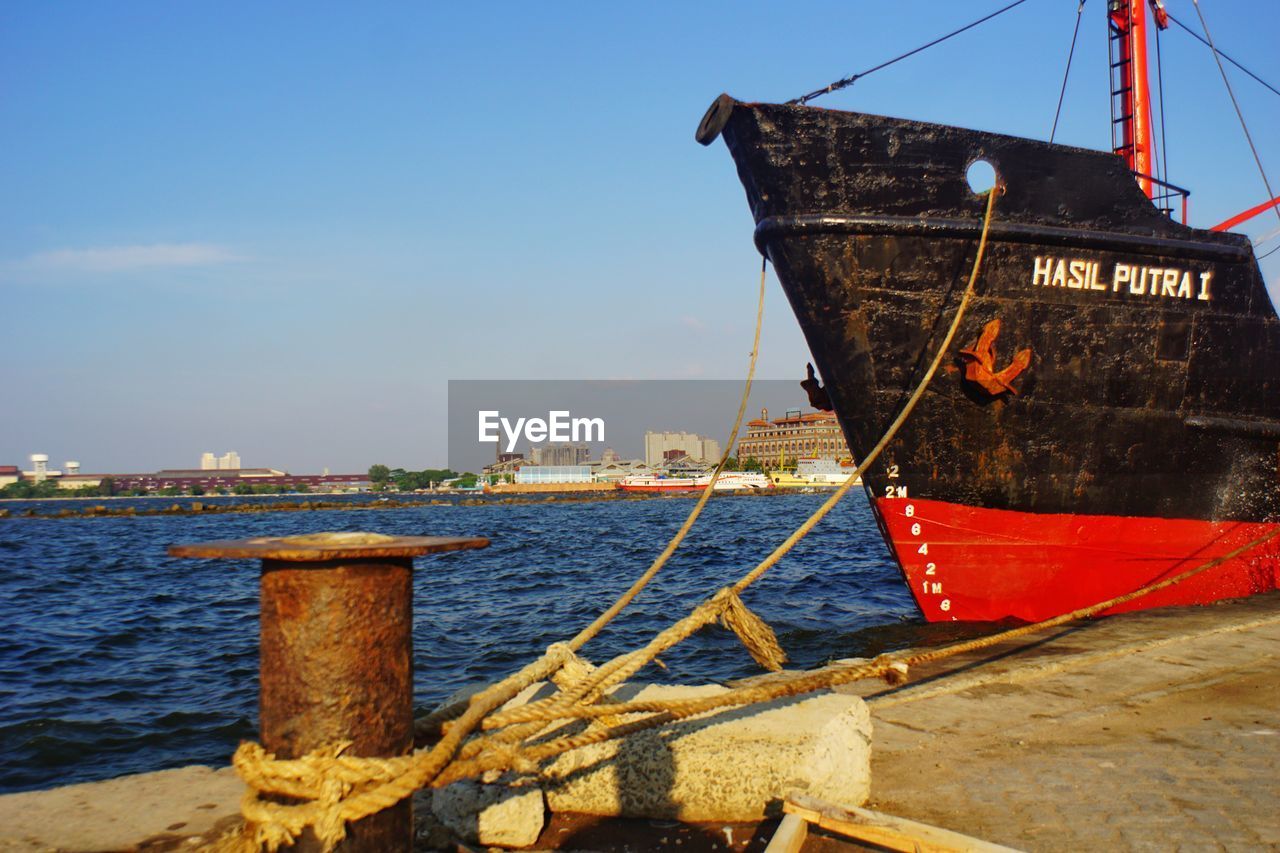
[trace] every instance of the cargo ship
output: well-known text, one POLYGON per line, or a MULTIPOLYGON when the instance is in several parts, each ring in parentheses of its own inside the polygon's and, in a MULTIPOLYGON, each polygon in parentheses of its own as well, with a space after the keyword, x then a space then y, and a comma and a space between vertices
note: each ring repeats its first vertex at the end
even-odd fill
MULTIPOLYGON (((966 174, 980 160, 994 169, 997 197, 972 302, 940 370, 895 439, 863 475, 882 534, 926 620, 1039 620, 1103 601, 1210 561, 1275 529, 1280 520, 1280 326, 1248 237, 1225 229, 1280 202, 1277 198, 1210 230, 1185 225, 1185 191, 1153 176, 1144 0, 1107 3, 1113 75, 1113 151, 1098 151, 924 122, 788 104, 744 103, 722 94, 696 132, 699 143, 725 139, 755 219, 755 246, 771 262, 793 308, 854 456, 864 459, 916 388, 953 319, 977 253, 987 196, 970 185, 966 174)), ((1123 609, 1204 603, 1276 589, 1280 558, 1279 537, 1180 583, 1130 602, 1123 609)))

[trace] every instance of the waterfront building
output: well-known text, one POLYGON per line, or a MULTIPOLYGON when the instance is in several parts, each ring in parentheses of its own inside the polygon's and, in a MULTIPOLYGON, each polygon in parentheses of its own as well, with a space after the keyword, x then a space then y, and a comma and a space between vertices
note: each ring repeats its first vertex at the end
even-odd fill
POLYGON ((588 483, 593 482, 591 468, 587 465, 525 465, 515 471, 515 483, 520 484, 545 484, 588 483))
POLYGON ((722 452, 718 440, 686 432, 658 431, 646 431, 644 441, 644 461, 649 465, 655 467, 663 466, 665 460, 675 458, 671 454, 676 452, 698 462, 717 463, 722 452))
POLYGON ((2 487, 18 481, 22 479, 22 473, 18 467, 13 465, 4 465, 0 467, 0 487, 2 487))
POLYGON ((506 457, 482 468, 482 475, 490 482, 509 482, 513 480, 517 469, 534 464, 524 458, 523 454, 502 454, 506 457))
POLYGON ((788 410, 782 418, 770 420, 767 409, 762 409, 761 417, 747 423, 747 434, 739 441, 738 456, 740 460, 753 459, 767 466, 777 466, 780 459, 791 465, 801 457, 841 460, 852 458, 835 413, 819 411, 804 413, 800 410, 788 410))
POLYGON ((588 462, 588 466, 591 468, 594 480, 604 482, 616 482, 630 476, 649 476, 655 474, 655 470, 641 459, 621 460, 615 452, 611 455, 607 452, 601 460, 588 462))

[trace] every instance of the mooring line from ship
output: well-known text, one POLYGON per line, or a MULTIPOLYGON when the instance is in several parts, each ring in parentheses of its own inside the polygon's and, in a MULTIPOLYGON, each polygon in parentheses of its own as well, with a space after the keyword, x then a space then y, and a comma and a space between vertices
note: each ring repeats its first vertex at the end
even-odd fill
MULTIPOLYGON (((634 674, 652 659, 734 608, 735 613, 746 610, 738 595, 775 565, 833 509, 892 440, 912 413, 946 356, 974 293, 985 254, 996 198, 1002 190, 998 185, 989 190, 982 229, 971 273, 947 332, 926 371, 900 412, 877 443, 840 487, 760 563, 731 586, 722 590, 702 604, 686 617, 659 634, 644 648, 620 656, 598 668, 573 689, 525 706, 493 714, 482 723, 483 728, 492 729, 519 722, 554 719, 543 715, 580 707, 581 697, 590 694, 597 695, 634 674)), ((722 621, 738 635, 758 662, 770 669, 780 669, 785 659, 771 630, 756 617, 739 615, 722 621), (734 627, 750 623, 749 634, 734 627)), ((484 747, 478 742, 466 751, 473 755, 484 747)))
MULTIPOLYGON (((312 825, 323 844, 337 843, 345 835, 345 823, 360 819, 395 804, 425 784, 440 787, 484 772, 511 769, 532 774, 540 762, 570 750, 617 738, 718 709, 759 703, 877 677, 902 684, 910 667, 997 645, 1029 634, 1088 617, 1174 585, 1235 558, 1280 536, 1280 527, 1186 572, 1067 614, 983 637, 923 652, 883 654, 866 663, 801 674, 701 699, 629 702, 600 706, 581 706, 573 710, 576 717, 603 717, 629 713, 651 713, 648 717, 523 748, 508 746, 470 760, 453 762, 431 779, 407 788, 420 774, 421 753, 396 759, 343 757, 344 743, 294 761, 276 761, 257 744, 243 744, 234 759, 239 774, 253 787, 241 805, 246 819, 256 824, 255 845, 265 844, 272 849, 295 838, 305 826, 312 825), (313 800, 296 807, 260 801, 258 792, 273 793, 313 800), (351 789, 375 780, 379 786, 343 799, 332 799, 334 789, 351 789)), ((227 836, 223 848, 242 847, 247 838, 227 836)))
MULTIPOLYGON (((648 569, 605 611, 567 643, 553 645, 540 661, 499 683, 508 685, 502 692, 510 694, 492 707, 498 706, 535 681, 544 680, 563 667, 566 661, 574 660, 573 653, 595 636, 634 599, 666 564, 692 528, 712 495, 715 484, 732 454, 747 406, 757 364, 764 311, 767 273, 767 259, 762 259, 753 341, 746 378, 737 413, 722 455, 709 481, 683 523, 648 569), (558 649, 553 660, 552 649, 558 649), (547 666, 536 666, 544 661, 547 666)), ((474 701, 474 697, 442 707, 415 721, 415 739, 435 733, 442 725, 463 715, 474 701)))
MULTIPOLYGON (((777 678, 769 682, 736 689, 716 696, 686 700, 658 700, 623 702, 602 706, 579 706, 570 712, 574 718, 592 718, 648 712, 655 715, 606 729, 589 730, 578 735, 547 742, 525 750, 520 757, 520 763, 536 763, 564 752, 718 709, 753 704, 803 694, 860 680, 882 677, 894 684, 904 683, 911 667, 978 650, 1092 616, 1177 584, 1235 558, 1280 536, 1280 526, 1271 531, 1197 567, 1122 595, 1049 619, 990 635, 930 650, 905 654, 895 653, 884 654, 866 663, 777 678)), ((501 767, 491 758, 453 764, 432 785, 439 786, 501 767)))
MULTIPOLYGON (((238 772, 252 786, 242 802, 242 813, 254 829, 254 844, 274 849, 293 840, 309 825, 326 848, 345 838, 345 825, 389 807, 427 785, 438 787, 473 773, 468 769, 483 763, 486 769, 516 766, 528 770, 553 745, 563 751, 658 725, 670 720, 653 718, 525 748, 498 733, 467 744, 467 759, 458 755, 463 743, 496 709, 532 683, 548 678, 576 656, 570 642, 550 646, 544 655, 512 675, 472 696, 456 719, 441 724, 442 736, 438 742, 401 759, 359 759, 340 755, 347 746, 339 744, 292 761, 277 761, 257 743, 244 742, 232 758, 238 772), (262 794, 282 794, 312 801, 297 805, 286 805, 262 800, 262 794), (371 771, 361 781, 352 781, 362 765, 371 771), (327 777, 340 768, 346 778, 327 777), (334 795, 338 789, 349 792, 347 796, 334 795), (272 787, 279 778, 282 788, 272 787)), ((639 670, 661 653, 716 619, 731 628, 761 665, 777 669, 785 661, 772 630, 744 606, 738 594, 772 567, 824 518, 893 438, 923 394, 946 355, 972 297, 985 252, 995 200, 1002 188, 998 185, 989 190, 980 240, 969 280, 950 327, 934 359, 905 407, 870 453, 834 494, 764 560, 730 587, 721 590, 639 650, 624 654, 595 670, 560 695, 565 699, 524 706, 538 711, 583 709, 582 696, 595 696, 639 670), (562 709, 563 701, 571 701, 574 708, 562 709)), ((762 282, 747 390, 755 367, 763 308, 764 273, 768 265, 762 265, 762 282)), ((747 402, 745 393, 735 430, 716 473, 717 477, 732 446, 747 402)), ((608 716, 626 704, 609 704, 592 716, 608 716)), ((714 487, 714 475, 704 496, 714 487)), ((560 712, 558 719, 574 716, 560 712)), ((510 719, 512 723, 536 720, 510 719)))

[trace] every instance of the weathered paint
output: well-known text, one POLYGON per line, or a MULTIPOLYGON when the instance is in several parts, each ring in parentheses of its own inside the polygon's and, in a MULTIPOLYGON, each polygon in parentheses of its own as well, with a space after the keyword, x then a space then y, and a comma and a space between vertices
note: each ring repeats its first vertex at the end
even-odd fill
MULTIPOLYGON (((863 476, 874 498, 923 498, 957 506, 1028 514, 1247 523, 1280 522, 1276 435, 1280 432, 1280 327, 1246 236, 1191 229, 1169 220, 1142 194, 1122 159, 1111 154, 925 123, 821 109, 718 101, 704 126, 719 127, 734 159, 756 222, 756 244, 775 266, 855 456, 869 452, 919 382, 956 309, 974 260, 986 199, 968 188, 965 168, 978 158, 993 164, 1001 184, 982 271, 952 354, 895 440, 863 476), (1030 350, 1028 365, 1002 390, 979 370, 967 370, 961 347, 977 356, 984 329, 996 320, 1004 357, 1030 350)), ((988 374, 998 374, 1007 364, 993 358, 988 374)))

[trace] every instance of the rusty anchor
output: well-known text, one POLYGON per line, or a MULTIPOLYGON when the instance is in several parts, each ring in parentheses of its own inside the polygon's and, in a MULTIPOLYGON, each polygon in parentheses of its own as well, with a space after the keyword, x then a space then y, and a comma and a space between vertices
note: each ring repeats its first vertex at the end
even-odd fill
POLYGON ((975 384, 992 396, 1008 393, 1017 395, 1017 390, 1010 384, 1030 365, 1032 351, 1029 347, 1018 352, 1007 367, 999 371, 995 370, 995 344, 1001 325, 1000 319, 994 319, 986 324, 978 340, 972 348, 961 350, 958 354, 965 363, 964 380, 975 384))

